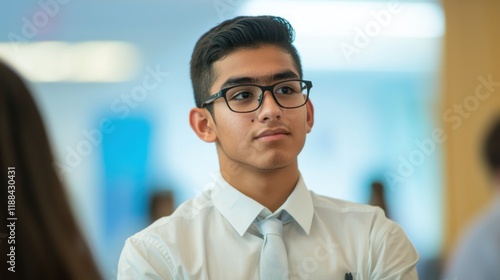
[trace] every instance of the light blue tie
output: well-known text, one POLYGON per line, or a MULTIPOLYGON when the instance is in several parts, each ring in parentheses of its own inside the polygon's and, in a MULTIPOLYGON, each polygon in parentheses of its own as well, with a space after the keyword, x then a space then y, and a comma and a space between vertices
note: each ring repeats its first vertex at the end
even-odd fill
POLYGON ((283 224, 282 221, 276 218, 268 218, 270 219, 265 219, 257 223, 257 228, 264 238, 260 259, 260 280, 289 280, 287 255, 285 246, 283 242, 282 235, 283 224))

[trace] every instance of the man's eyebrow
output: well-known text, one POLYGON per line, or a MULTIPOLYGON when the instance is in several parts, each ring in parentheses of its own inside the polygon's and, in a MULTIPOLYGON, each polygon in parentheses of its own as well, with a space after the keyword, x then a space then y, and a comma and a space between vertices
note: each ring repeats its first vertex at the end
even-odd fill
POLYGON ((266 76, 258 77, 234 77, 230 78, 223 83, 221 87, 222 88, 224 88, 235 85, 248 84, 258 84, 259 82, 270 83, 270 82, 282 80, 287 79, 298 79, 299 77, 297 74, 290 70, 286 70, 288 71, 285 71, 270 75, 266 76))
POLYGON ((272 75, 272 79, 271 77, 270 81, 275 81, 287 79, 299 79, 299 76, 295 73, 292 71, 289 70, 287 71, 282 72, 272 75))

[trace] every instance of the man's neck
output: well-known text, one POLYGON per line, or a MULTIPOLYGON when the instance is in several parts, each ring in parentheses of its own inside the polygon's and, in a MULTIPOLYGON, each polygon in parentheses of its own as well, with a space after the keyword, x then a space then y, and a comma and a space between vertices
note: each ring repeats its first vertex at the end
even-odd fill
POLYGON ((241 167, 234 169, 227 169, 221 168, 221 174, 228 183, 242 193, 258 202, 269 209, 270 211, 275 212, 287 199, 294 189, 299 179, 299 172, 297 162, 296 162, 286 167, 274 170, 259 170, 249 167, 241 167))

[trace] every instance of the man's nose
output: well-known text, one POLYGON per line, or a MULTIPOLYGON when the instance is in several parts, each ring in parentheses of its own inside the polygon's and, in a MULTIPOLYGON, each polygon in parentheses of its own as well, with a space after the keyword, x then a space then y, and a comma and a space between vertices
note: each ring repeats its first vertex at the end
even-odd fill
POLYGON ((271 91, 268 90, 263 93, 261 97, 263 100, 261 101, 262 103, 259 109, 258 117, 260 121, 264 121, 269 119, 274 120, 274 119, 278 119, 281 117, 282 109, 275 100, 271 91))

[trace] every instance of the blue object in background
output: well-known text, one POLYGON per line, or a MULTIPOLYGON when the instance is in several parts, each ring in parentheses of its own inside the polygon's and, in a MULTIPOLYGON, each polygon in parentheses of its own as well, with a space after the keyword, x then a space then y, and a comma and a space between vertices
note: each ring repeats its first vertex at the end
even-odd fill
POLYGON ((102 154, 104 175, 103 179, 102 200, 103 214, 102 237, 102 244, 100 248, 106 256, 105 261, 113 262, 109 267, 116 265, 124 240, 147 225, 149 210, 148 200, 150 192, 147 173, 151 133, 151 128, 148 120, 137 118, 128 118, 126 119, 112 119, 111 132, 103 134, 102 154))

